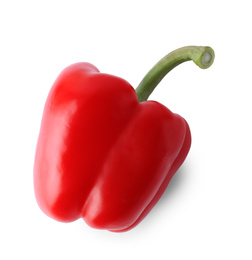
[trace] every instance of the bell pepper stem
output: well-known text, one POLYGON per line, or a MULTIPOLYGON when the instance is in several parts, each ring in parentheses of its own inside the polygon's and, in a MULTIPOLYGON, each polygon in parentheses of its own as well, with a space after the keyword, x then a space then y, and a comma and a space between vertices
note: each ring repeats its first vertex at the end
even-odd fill
POLYGON ((139 102, 146 101, 155 88, 165 76, 168 73, 174 68, 180 64, 184 62, 192 60, 196 65, 203 69, 209 68, 212 64, 214 60, 215 54, 212 48, 208 47, 196 46, 186 46, 173 51, 160 60, 146 75, 140 83, 136 89, 136 92, 139 102))

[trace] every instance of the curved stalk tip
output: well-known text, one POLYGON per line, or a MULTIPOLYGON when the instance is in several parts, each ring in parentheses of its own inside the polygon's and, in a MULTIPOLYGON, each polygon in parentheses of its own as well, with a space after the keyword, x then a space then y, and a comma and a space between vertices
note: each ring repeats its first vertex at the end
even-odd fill
POLYGON ((199 66, 200 68, 205 69, 209 68, 213 63, 214 62, 215 54, 212 48, 208 47, 205 47, 205 49, 202 54, 201 54, 199 59, 196 61, 192 60, 196 63, 195 64, 199 66))

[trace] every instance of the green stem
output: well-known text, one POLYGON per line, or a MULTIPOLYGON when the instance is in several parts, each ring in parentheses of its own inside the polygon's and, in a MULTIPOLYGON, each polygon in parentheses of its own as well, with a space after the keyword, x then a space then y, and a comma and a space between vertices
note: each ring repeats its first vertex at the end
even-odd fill
POLYGON ((183 47, 176 50, 170 53, 160 60, 146 75, 140 83, 136 90, 139 102, 146 101, 155 88, 159 83, 163 79, 167 73, 180 64, 186 61, 192 60, 197 65, 201 68, 205 69, 211 66, 214 60, 215 55, 213 49, 209 47, 193 46, 186 46, 188 47, 183 47))

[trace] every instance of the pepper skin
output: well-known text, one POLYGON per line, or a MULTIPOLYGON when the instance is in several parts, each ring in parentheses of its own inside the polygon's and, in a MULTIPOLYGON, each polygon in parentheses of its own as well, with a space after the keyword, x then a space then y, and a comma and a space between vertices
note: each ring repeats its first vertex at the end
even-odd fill
POLYGON ((184 161, 189 151, 191 143, 191 135, 187 122, 180 116, 171 112, 163 105, 155 101, 144 101, 140 102, 135 90, 128 82, 116 76, 100 73, 96 67, 88 63, 75 63, 63 70, 56 80, 51 89, 45 105, 36 151, 34 167, 34 186, 35 194, 38 204, 44 213, 53 219, 64 222, 74 221, 82 217, 88 225, 94 228, 118 232, 126 231, 136 226, 149 212, 161 197, 173 175, 184 161))

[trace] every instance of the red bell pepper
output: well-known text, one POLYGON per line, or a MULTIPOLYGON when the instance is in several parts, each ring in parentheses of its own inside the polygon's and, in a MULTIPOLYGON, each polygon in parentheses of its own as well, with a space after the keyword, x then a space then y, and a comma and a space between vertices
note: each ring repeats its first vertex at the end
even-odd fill
POLYGON ((187 123, 180 115, 174 114, 163 105, 154 101, 146 101, 153 90, 166 74, 177 65, 185 61, 192 60, 201 68, 208 68, 214 60, 214 51, 208 47, 189 46, 178 49, 166 56, 152 68, 135 91, 131 85, 123 79, 106 74, 100 73, 96 67, 88 63, 76 63, 63 70, 56 80, 51 89, 45 105, 36 151, 34 167, 34 186, 37 202, 44 213, 58 221, 70 222, 82 217, 88 225, 94 228, 118 232, 129 230, 138 224, 149 212, 161 197, 173 175, 184 161, 190 149, 191 139, 190 131, 187 123))

